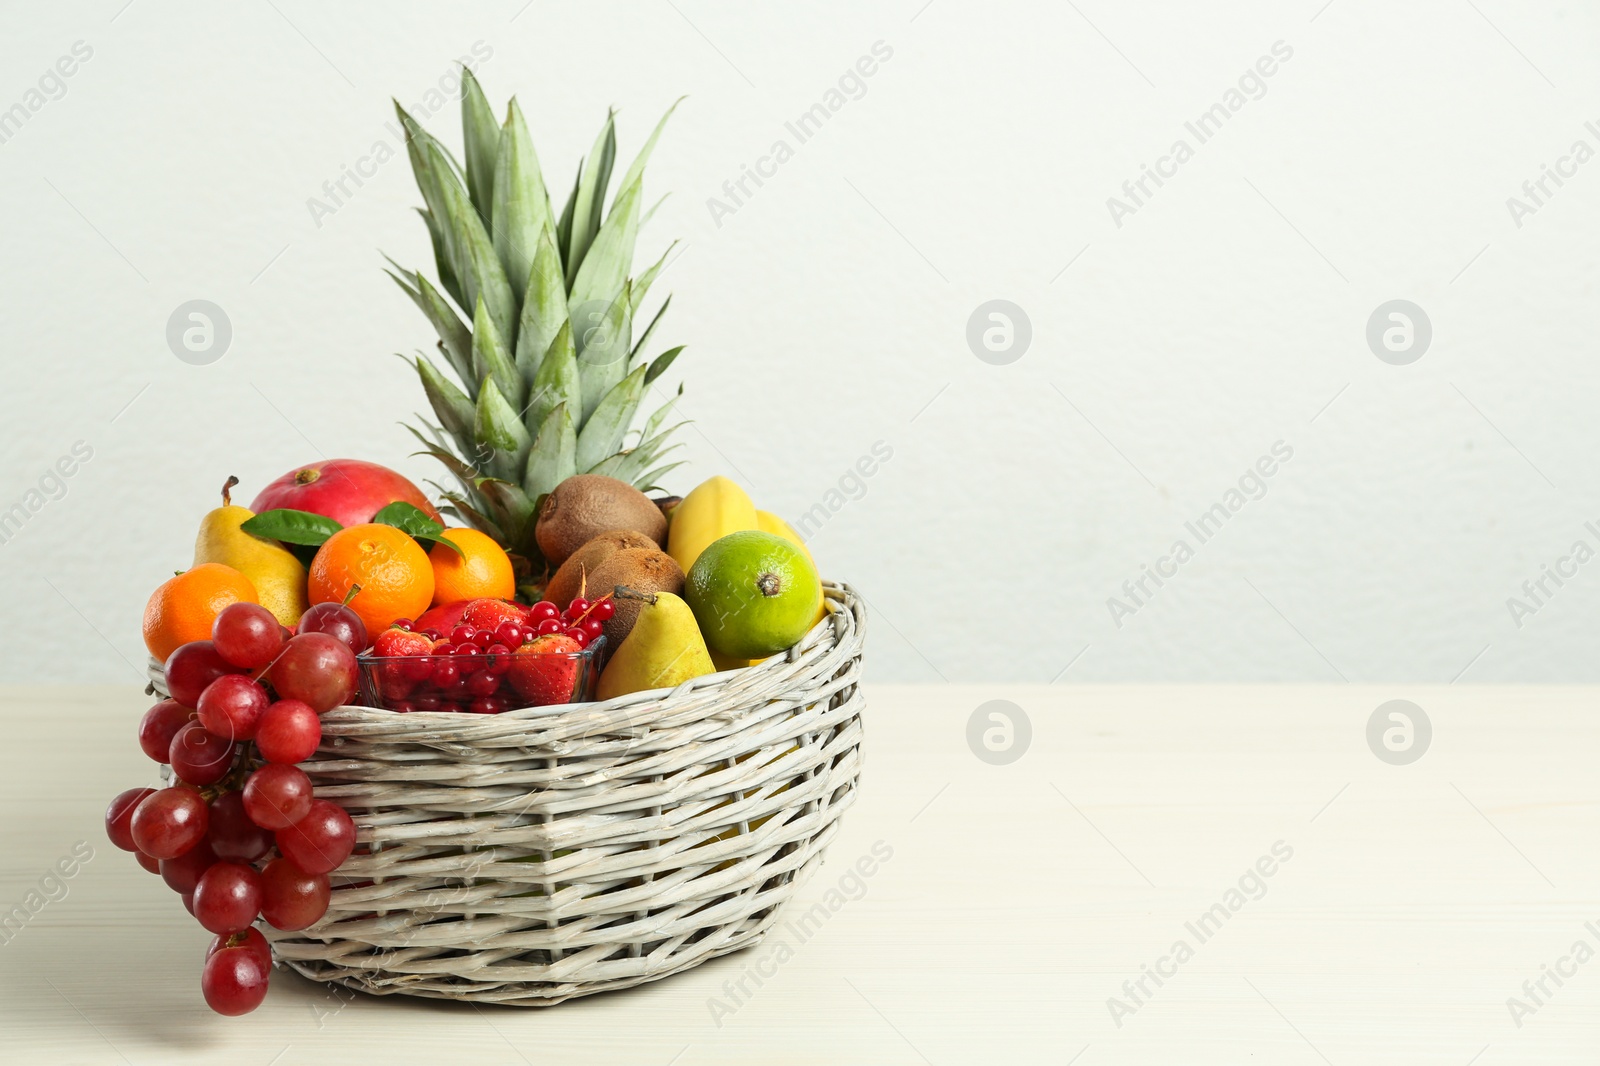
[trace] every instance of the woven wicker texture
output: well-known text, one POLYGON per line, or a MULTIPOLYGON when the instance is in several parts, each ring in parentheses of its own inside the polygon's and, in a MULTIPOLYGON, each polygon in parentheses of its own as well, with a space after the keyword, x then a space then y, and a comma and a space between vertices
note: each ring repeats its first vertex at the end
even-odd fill
POLYGON ((328 915, 311 929, 288 934, 266 928, 278 959, 306 977, 372 992, 537 1006, 656 980, 758 942, 798 883, 818 864, 857 788, 861 765, 863 604, 848 586, 828 584, 829 615, 791 652, 745 670, 692 680, 676 689, 560 708, 532 708, 488 716, 338 708, 323 717, 323 747, 304 765, 319 795, 344 805, 358 825, 357 852, 338 870, 328 915))

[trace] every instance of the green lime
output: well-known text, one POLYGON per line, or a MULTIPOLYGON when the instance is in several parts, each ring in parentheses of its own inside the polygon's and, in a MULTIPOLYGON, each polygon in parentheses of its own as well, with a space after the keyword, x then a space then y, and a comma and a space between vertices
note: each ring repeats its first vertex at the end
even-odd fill
POLYGON ((684 595, 710 648, 724 656, 747 659, 762 658, 787 649, 800 640, 815 622, 823 599, 819 575, 801 547, 781 537, 754 529, 725 535, 705 548, 694 562, 686 578, 684 595))

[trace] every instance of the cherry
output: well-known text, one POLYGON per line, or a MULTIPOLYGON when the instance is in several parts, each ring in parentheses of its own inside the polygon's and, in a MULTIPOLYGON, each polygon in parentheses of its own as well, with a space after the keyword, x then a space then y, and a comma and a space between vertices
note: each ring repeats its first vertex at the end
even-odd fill
POLYGON ((311 606, 302 616, 297 628, 299 634, 321 633, 334 637, 347 646, 357 656, 369 646, 369 634, 362 618, 347 606, 331 602, 323 602, 311 606))

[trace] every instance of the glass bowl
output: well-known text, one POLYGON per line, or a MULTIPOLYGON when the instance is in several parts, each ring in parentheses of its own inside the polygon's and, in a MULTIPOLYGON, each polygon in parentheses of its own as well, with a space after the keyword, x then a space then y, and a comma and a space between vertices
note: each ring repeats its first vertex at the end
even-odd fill
POLYGON ((606 641, 601 635, 579 652, 522 652, 504 655, 473 655, 378 656, 368 652, 358 656, 362 705, 400 712, 425 711, 490 714, 528 707, 592 701, 597 684, 599 664, 606 641))

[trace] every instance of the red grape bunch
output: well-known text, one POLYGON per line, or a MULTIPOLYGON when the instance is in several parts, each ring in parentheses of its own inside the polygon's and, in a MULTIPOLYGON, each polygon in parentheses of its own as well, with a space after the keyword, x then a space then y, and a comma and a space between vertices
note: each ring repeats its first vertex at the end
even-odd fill
POLYGON ((358 655, 368 643, 365 625, 349 607, 329 602, 312 606, 291 635, 264 606, 236 602, 218 615, 210 639, 182 645, 165 661, 164 674, 169 697, 149 709, 138 724, 138 743, 151 760, 171 766, 173 779, 168 788, 130 788, 113 799, 104 817, 109 838, 180 895, 189 912, 214 936, 203 965, 200 988, 209 1007, 227 1016, 254 1010, 265 997, 272 953, 256 919, 284 932, 305 929, 322 918, 330 902, 330 876, 354 851, 356 829, 349 815, 335 803, 314 797, 311 779, 296 765, 313 757, 321 740, 320 714, 353 700, 358 687, 358 655))

